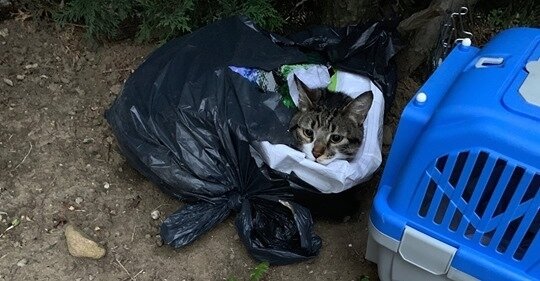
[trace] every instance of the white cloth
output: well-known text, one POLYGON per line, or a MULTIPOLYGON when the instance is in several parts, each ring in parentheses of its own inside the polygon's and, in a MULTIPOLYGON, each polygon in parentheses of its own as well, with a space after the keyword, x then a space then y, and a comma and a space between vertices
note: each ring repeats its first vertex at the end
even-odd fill
MULTIPOLYGON (((381 143, 384 106, 384 99, 381 91, 366 77, 350 73, 339 71, 335 75, 337 80, 335 84, 335 88, 330 90, 344 93, 354 98, 366 91, 372 90, 374 97, 373 102, 364 124, 364 136, 362 144, 355 158, 349 162, 345 160, 335 160, 327 165, 323 165, 308 159, 304 153, 288 146, 281 144, 272 144, 266 141, 255 143, 254 147, 263 161, 273 169, 289 174, 294 172, 298 177, 324 193, 339 193, 369 179, 382 163, 381 143)), ((310 88, 325 87, 331 82, 326 66, 315 65, 305 68, 299 68, 290 73, 287 78, 291 96, 294 102, 298 104, 299 93, 293 79, 293 73, 310 88)))

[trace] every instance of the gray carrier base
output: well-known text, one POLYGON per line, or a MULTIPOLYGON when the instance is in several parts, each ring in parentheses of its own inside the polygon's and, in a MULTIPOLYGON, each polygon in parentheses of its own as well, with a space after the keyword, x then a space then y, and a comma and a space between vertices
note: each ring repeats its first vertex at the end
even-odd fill
POLYGON ((462 281, 472 281, 477 279, 450 266, 453 257, 457 249, 424 234, 410 227, 406 227, 401 241, 396 240, 379 231, 370 221, 369 226, 369 233, 366 254, 366 259, 371 261, 377 263, 379 278, 383 281, 421 281, 428 280, 445 281, 449 280, 462 281))

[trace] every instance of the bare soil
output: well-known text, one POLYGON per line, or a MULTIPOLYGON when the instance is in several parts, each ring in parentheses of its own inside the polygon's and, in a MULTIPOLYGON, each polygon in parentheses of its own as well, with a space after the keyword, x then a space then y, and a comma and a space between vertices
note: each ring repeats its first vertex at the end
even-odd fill
MULTIPOLYGON (((91 49, 79 32, 68 29, 59 30, 46 23, 8 20, 0 23, 0 41, 0 234, 9 227, 14 219, 20 219, 20 224, 6 231, 0 239, 0 280, 224 280, 230 277, 247 280, 250 271, 256 264, 248 255, 237 235, 231 217, 190 246, 177 250, 161 245, 157 237, 162 219, 180 207, 181 203, 168 197, 129 166, 118 151, 114 137, 104 118, 104 112, 118 94, 124 80, 156 46, 124 42, 104 45, 91 49), (107 255, 98 261, 69 256, 64 235, 64 228, 67 223, 76 225, 108 250, 107 255), (158 209, 162 216, 157 220, 152 220, 150 213, 158 209)), ((311 261, 293 265, 272 267, 265 280, 357 280, 363 275, 377 281, 376 266, 364 259, 367 233, 367 216, 376 185, 375 179, 361 198, 363 204, 357 215, 344 222, 317 220, 315 230, 324 240, 320 255, 311 261)), ((384 128, 393 132, 401 108, 407 100, 408 95, 398 95, 395 113, 389 115, 389 125, 384 128)), ((405 81, 399 87, 400 93, 412 93, 418 85, 405 81)))

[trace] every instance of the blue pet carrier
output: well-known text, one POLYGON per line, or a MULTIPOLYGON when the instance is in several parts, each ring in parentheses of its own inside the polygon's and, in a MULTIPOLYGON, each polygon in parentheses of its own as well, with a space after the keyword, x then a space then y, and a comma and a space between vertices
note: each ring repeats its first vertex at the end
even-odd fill
POLYGON ((374 203, 370 219, 370 232, 366 257, 378 264, 380 280, 540 280, 540 144, 540 29, 518 28, 502 32, 481 50, 466 44, 458 45, 420 90, 404 110, 374 203))

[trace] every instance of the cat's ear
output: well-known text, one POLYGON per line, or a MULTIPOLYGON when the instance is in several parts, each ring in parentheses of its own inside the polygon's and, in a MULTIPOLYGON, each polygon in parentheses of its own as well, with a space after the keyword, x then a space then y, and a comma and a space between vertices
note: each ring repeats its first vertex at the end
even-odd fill
POLYGON ((300 94, 299 97, 298 107, 301 111, 305 111, 309 109, 314 107, 314 105, 318 100, 322 94, 320 90, 318 89, 311 89, 308 87, 294 74, 294 81, 300 94))
POLYGON ((351 119, 356 122, 360 123, 364 121, 367 116, 368 112, 371 107, 373 100, 373 95, 372 91, 368 91, 361 94, 348 104, 345 109, 351 119))

